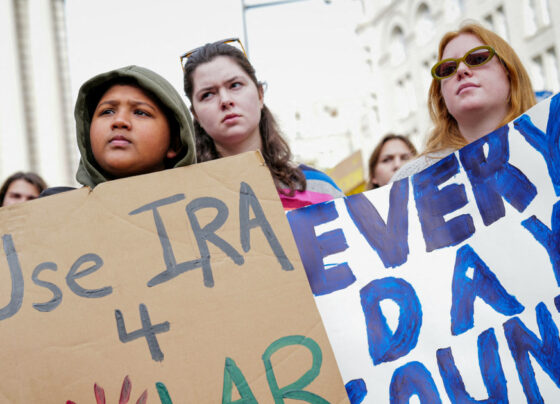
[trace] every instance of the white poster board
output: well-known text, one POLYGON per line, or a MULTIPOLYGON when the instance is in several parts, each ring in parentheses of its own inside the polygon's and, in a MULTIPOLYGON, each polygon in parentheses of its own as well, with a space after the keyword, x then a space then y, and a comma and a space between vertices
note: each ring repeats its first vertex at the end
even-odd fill
POLYGON ((560 229, 560 94, 540 103, 515 121, 453 154, 414 176, 376 190, 290 212, 288 216, 318 306, 352 403, 445 403, 506 402, 515 403, 560 402, 560 229))

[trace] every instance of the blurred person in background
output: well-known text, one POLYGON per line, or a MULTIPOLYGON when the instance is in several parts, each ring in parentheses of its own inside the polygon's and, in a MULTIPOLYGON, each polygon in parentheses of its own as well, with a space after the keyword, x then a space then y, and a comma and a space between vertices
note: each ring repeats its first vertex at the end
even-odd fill
POLYGON ((6 179, 0 189, 0 207, 8 206, 14 204, 28 201, 37 198, 42 191, 48 187, 45 182, 38 174, 31 172, 16 172, 6 179))
POLYGON ((406 164, 393 176, 392 181, 404 178, 423 170, 451 153, 505 125, 534 105, 536 101, 529 76, 516 53, 506 41, 493 32, 475 23, 466 23, 461 26, 459 30, 446 33, 442 38, 439 45, 438 61, 432 68, 433 79, 429 91, 428 107, 434 128, 427 140, 426 147, 418 158, 406 164))
POLYGON ((369 177, 367 189, 374 189, 385 185, 389 182, 396 171, 406 163, 417 155, 417 150, 410 140, 406 136, 394 134, 386 134, 380 141, 374 149, 370 156, 368 164, 369 172, 369 177))
POLYGON ((264 103, 264 90, 263 83, 257 80, 255 70, 248 60, 243 50, 228 44, 237 43, 242 47, 238 39, 233 38, 205 45, 184 54, 181 58, 184 74, 184 86, 185 92, 191 103, 191 108, 194 118, 197 158, 198 163, 256 150, 260 150, 271 173, 285 211, 345 196, 332 179, 325 174, 308 166, 294 163, 289 146, 282 136, 273 115, 264 103))

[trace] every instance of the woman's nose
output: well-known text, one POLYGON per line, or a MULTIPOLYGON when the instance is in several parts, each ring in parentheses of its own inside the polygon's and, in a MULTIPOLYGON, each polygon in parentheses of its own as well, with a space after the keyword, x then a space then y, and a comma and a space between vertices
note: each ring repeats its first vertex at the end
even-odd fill
POLYGON ((470 75, 471 73, 470 67, 466 65, 463 61, 460 61, 458 66, 457 69, 457 74, 460 78, 461 77, 464 75, 470 75))
POLYGON ((123 112, 118 112, 114 115, 114 119, 112 125, 115 128, 130 128, 130 120, 127 114, 123 112))
POLYGON ((219 91, 221 106, 224 108, 231 106, 233 102, 231 96, 231 94, 226 89, 222 89, 219 91))
POLYGON ((395 157, 395 159, 393 161, 393 170, 396 171, 404 164, 404 160, 403 160, 399 157, 395 157))

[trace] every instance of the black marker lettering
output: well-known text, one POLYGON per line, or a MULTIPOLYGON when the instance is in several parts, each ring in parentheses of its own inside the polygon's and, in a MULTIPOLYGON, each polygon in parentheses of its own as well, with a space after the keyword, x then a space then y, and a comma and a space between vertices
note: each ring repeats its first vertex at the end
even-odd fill
POLYGON ((66 277, 66 281, 70 289, 78 296, 89 298, 98 298, 106 296, 112 293, 112 287, 108 286, 97 289, 88 289, 84 288, 77 283, 76 279, 82 278, 98 270, 103 265, 103 261, 101 257, 93 253, 89 253, 83 255, 77 259, 75 263, 73 264, 66 277), (93 262, 93 265, 79 272, 78 273, 79 266, 89 261, 93 262))
POLYGON ((0 310, 0 320, 3 320, 13 316, 18 312, 22 304, 24 292, 24 282, 21 268, 15 247, 11 235, 7 234, 2 236, 3 246, 4 252, 5 252, 11 276, 12 288, 10 302, 0 310))
POLYGON ((287 257, 280 243, 266 217, 262 208, 251 187, 246 182, 241 182, 240 193, 239 211, 240 223, 240 240, 244 252, 248 252, 251 248, 250 237, 250 231, 256 227, 260 227, 283 270, 294 270, 293 266, 287 257), (255 217, 249 220, 249 208, 253 211, 255 217))
POLYGON ((170 331, 170 325, 167 321, 156 325, 152 325, 146 306, 140 303, 139 308, 142 328, 129 333, 126 330, 123 316, 120 310, 115 310, 115 315, 119 339, 122 343, 126 343, 142 337, 146 338, 152 359, 160 362, 164 359, 164 355, 161 350, 157 341, 156 334, 170 331))
POLYGON ((53 262, 44 262, 36 266, 32 274, 32 279, 34 283, 38 285, 46 288, 50 290, 53 295, 52 299, 47 302, 43 303, 34 303, 33 306, 36 310, 43 312, 49 312, 53 310, 61 304, 62 298, 62 293, 60 289, 54 284, 50 282, 44 281, 39 279, 39 275, 42 271, 47 270, 57 271, 57 265, 53 262))

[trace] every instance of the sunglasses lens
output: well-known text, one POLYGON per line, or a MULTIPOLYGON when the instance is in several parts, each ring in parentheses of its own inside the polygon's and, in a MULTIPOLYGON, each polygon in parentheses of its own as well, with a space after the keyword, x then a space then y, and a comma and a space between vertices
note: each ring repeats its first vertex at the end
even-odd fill
POLYGON ((465 61, 466 63, 471 66, 475 66, 480 65, 488 61, 491 56, 491 51, 487 49, 479 49, 477 50, 472 52, 467 55, 466 54, 465 61))
POLYGON ((435 74, 440 78, 444 78, 449 76, 453 74, 456 70, 457 68, 457 64, 456 62, 451 60, 452 61, 445 61, 438 65, 435 70, 435 74))

